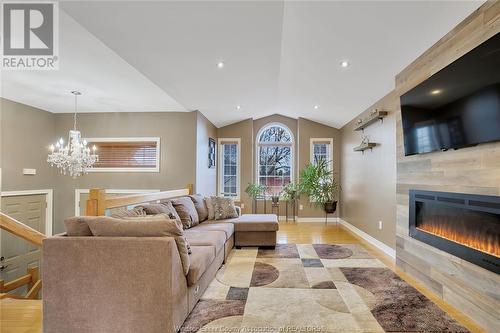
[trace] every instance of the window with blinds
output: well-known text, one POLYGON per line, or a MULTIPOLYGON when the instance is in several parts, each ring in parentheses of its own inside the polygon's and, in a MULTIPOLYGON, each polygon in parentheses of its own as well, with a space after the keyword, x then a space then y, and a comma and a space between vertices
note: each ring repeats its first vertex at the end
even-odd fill
POLYGON ((159 154, 160 142, 159 138, 88 138, 89 147, 96 146, 97 150, 98 160, 89 171, 104 172, 159 172, 159 154))

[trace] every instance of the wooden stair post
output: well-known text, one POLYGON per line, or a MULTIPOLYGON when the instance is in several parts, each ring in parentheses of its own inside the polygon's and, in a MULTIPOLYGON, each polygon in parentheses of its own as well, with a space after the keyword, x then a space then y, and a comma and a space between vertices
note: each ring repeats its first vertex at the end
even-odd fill
POLYGON ((89 191, 89 198, 86 204, 86 211, 85 216, 100 216, 105 215, 105 211, 106 207, 105 203, 106 197, 105 190, 101 188, 94 188, 89 191))
POLYGON ((12 281, 5 283, 4 280, 0 280, 0 299, 8 298, 17 299, 36 299, 41 288, 42 284, 39 278, 39 267, 33 267, 27 269, 27 274, 20 277, 12 281), (26 296, 21 296, 7 293, 23 286, 27 284, 28 290, 26 296))
MULTIPOLYGON (((0 279, 0 299, 6 298, 23 299, 35 299, 37 296, 42 286, 38 267, 27 268, 27 274, 20 277, 12 281, 6 282, 0 279), (21 296, 7 293, 22 286, 27 285, 29 291, 25 296, 21 296)), ((0 212, 0 228, 37 246, 41 247, 43 241, 46 237, 44 234, 24 224, 5 214, 0 212)))

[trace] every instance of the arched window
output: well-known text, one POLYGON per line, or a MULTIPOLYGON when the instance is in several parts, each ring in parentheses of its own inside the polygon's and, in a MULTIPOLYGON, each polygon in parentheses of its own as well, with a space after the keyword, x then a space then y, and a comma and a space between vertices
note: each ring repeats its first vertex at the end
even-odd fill
POLYGON ((261 129, 257 136, 257 182, 267 187, 266 195, 270 196, 275 195, 279 195, 283 188, 292 181, 293 169, 293 135, 287 127, 281 124, 274 123, 266 126, 261 129))

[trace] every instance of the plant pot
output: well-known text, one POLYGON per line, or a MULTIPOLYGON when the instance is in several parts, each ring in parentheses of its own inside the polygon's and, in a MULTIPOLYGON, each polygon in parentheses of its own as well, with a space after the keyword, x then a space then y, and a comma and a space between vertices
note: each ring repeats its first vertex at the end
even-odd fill
POLYGON ((324 205, 324 209, 327 214, 331 214, 335 213, 337 206, 337 201, 332 201, 334 202, 326 202, 324 205))

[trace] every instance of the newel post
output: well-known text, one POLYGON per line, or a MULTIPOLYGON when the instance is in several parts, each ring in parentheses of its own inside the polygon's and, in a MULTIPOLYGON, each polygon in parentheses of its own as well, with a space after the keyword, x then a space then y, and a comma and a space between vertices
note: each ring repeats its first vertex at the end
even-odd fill
POLYGON ((187 188, 189 192, 189 195, 193 195, 193 184, 189 184, 188 183, 187 188))
POLYGON ((106 210, 105 203, 106 197, 104 189, 97 188, 89 190, 89 197, 86 203, 86 211, 85 216, 101 216, 105 215, 105 208, 106 210))

